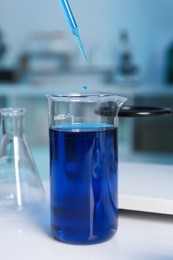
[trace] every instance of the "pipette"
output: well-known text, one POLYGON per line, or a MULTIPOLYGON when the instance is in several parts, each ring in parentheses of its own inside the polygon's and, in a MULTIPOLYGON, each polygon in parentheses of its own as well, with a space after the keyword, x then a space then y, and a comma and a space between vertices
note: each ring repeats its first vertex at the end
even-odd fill
POLYGON ((78 27, 73 14, 69 4, 68 1, 69 0, 59 0, 59 2, 64 14, 69 27, 76 40, 80 50, 85 61, 86 59, 87 61, 87 57, 82 43, 80 38, 79 33, 78 27))
POLYGON ((80 50, 85 61, 86 59, 87 61, 87 57, 82 43, 79 35, 79 31, 73 14, 69 4, 68 1, 69 0, 58 0, 65 16, 67 22, 69 27, 77 42, 80 50))

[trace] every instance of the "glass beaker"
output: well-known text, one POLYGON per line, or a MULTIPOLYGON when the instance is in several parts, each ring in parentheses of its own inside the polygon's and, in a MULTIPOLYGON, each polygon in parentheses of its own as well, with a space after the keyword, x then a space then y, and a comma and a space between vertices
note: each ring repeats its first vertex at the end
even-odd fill
POLYGON ((25 113, 25 108, 4 108, 0 110, 1 118, 2 132, 0 144, 0 216, 22 216, 23 214, 27 214, 34 213, 35 210, 38 210, 44 200, 44 193, 42 184, 34 161, 29 147, 27 141, 25 134, 25 127, 24 123, 25 113))
POLYGON ((68 243, 81 244, 91 244, 106 241, 116 233, 118 217, 117 192, 117 178, 118 156, 117 144, 118 112, 120 108, 126 99, 111 93, 73 93, 71 94, 59 94, 47 95, 49 107, 49 125, 50 147, 50 170, 51 192, 51 227, 53 236, 58 240, 68 243))

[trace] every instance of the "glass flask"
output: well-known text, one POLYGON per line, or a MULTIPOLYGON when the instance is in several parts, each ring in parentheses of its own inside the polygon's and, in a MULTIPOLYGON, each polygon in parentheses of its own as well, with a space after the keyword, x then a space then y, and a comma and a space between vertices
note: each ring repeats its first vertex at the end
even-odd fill
POLYGON ((58 240, 63 242, 75 244, 92 244, 102 242, 111 238, 116 232, 118 224, 118 192, 117 188, 118 166, 118 148, 117 141, 118 119, 118 113, 120 108, 127 99, 110 93, 71 93, 69 94, 58 94, 48 95, 49 113, 50 162, 51 202, 51 227, 53 236, 58 240))
POLYGON ((25 136, 25 127, 24 123, 25 115, 25 108, 0 108, 1 120, 2 132, 0 144, 0 216, 20 216, 24 214, 28 214, 32 213, 39 208, 41 208, 41 205, 44 200, 44 192, 42 184, 38 172, 25 136))

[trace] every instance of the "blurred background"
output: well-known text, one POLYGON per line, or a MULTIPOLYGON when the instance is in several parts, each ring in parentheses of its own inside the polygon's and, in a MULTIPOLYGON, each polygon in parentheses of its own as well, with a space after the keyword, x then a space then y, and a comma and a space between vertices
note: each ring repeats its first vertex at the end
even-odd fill
MULTIPOLYGON (((160 106, 173 107, 173 31, 172 27, 173 19, 173 0, 90 0, 86 1, 74 0, 69 1, 75 16, 83 43, 89 60, 84 62, 78 48, 77 44, 69 30, 57 0, 32 0, 28 1, 16 0, 0 0, 0 107, 9 106, 22 106, 27 108, 26 123, 27 136, 32 147, 36 147, 42 151, 48 144, 47 101, 44 94, 61 91, 81 91, 84 84, 91 91, 111 91, 128 98, 128 104, 135 105, 160 106)), ((135 119, 129 118, 120 118, 119 141, 120 160, 154 162, 172 164, 173 146, 173 117, 142 118, 135 119)))

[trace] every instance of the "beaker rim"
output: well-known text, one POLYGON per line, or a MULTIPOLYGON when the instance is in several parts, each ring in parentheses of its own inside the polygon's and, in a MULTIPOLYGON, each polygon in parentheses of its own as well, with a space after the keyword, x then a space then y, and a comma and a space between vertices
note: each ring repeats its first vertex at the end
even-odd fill
POLYGON ((85 93, 81 92, 75 92, 63 93, 63 92, 61 93, 47 94, 46 96, 49 100, 54 101, 76 101, 83 102, 81 101, 90 102, 96 102, 99 100, 116 100, 124 102, 128 99, 127 98, 120 96, 114 93, 108 92, 89 92, 85 93))
POLYGON ((25 114, 26 110, 25 108, 21 108, 20 106, 20 108, 16 107, 9 107, 7 108, 1 108, 0 110, 0 114, 4 116, 21 116, 25 114))

